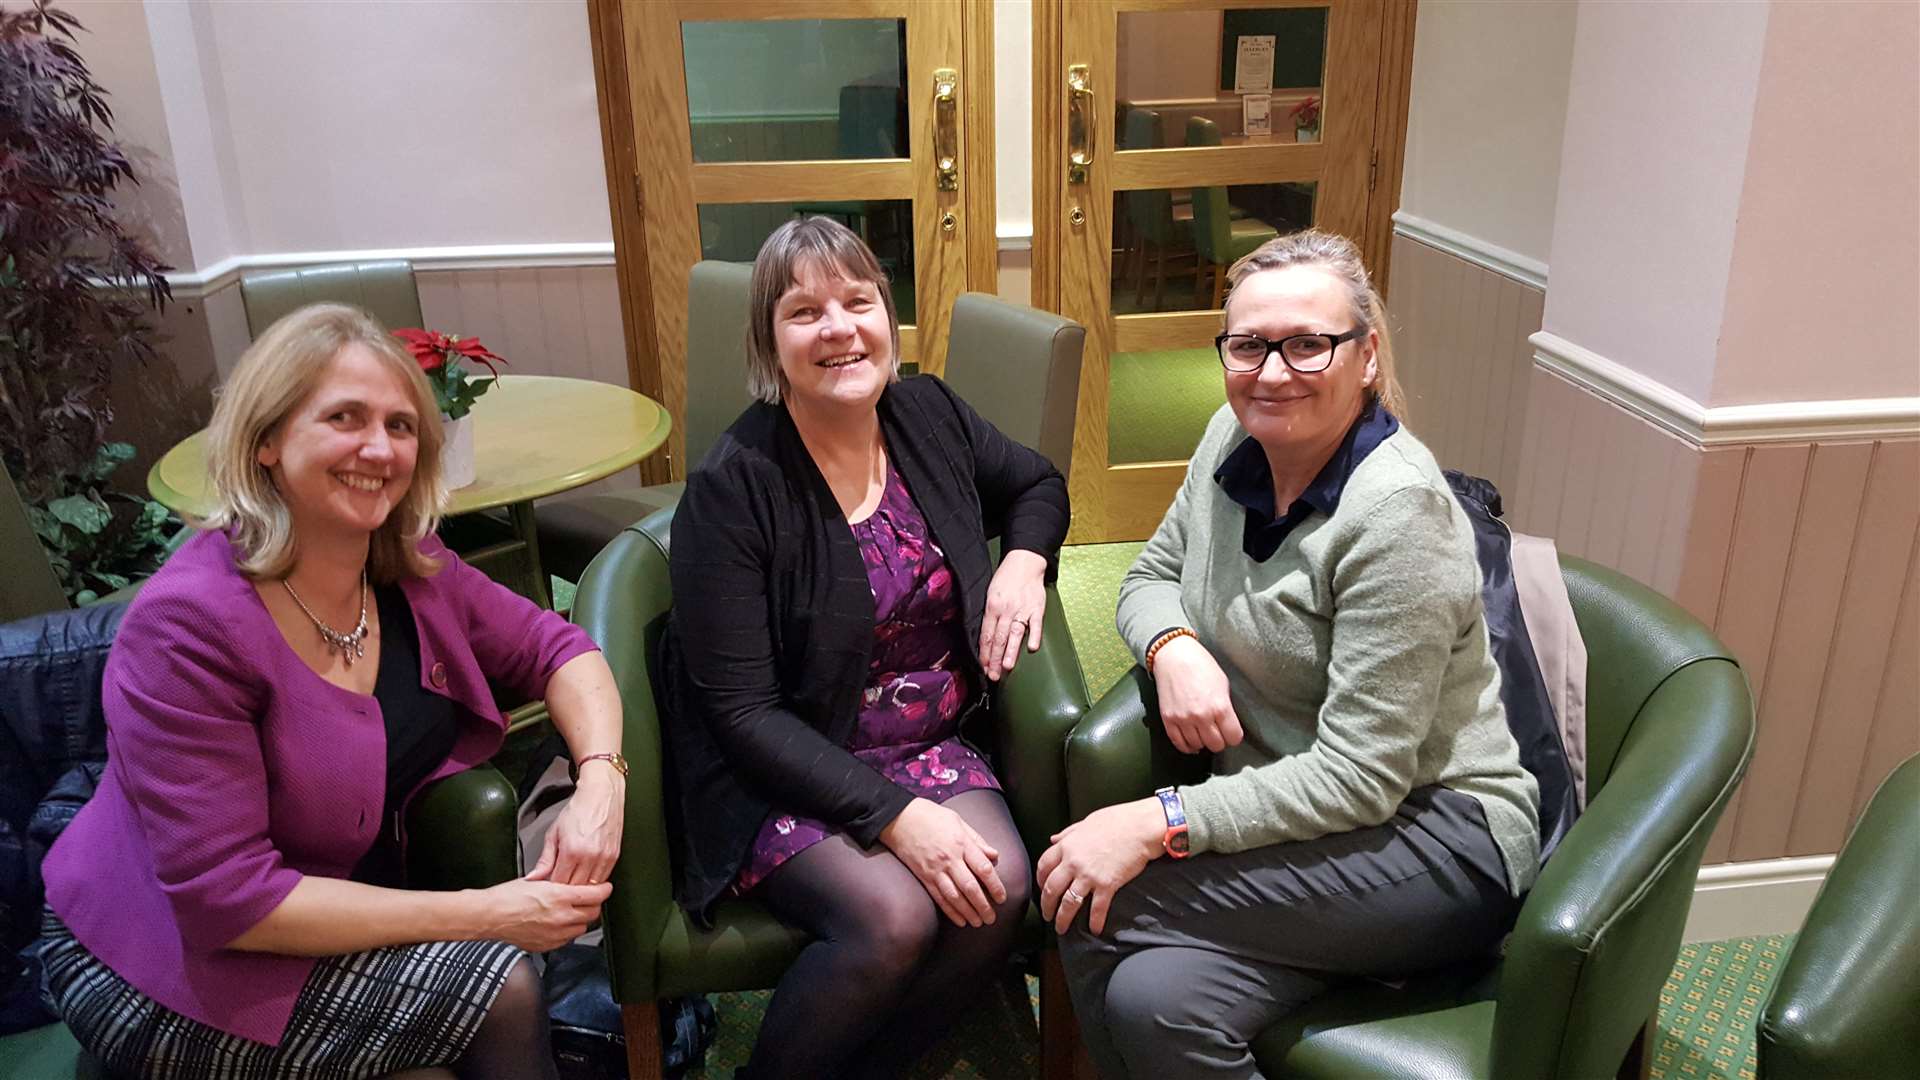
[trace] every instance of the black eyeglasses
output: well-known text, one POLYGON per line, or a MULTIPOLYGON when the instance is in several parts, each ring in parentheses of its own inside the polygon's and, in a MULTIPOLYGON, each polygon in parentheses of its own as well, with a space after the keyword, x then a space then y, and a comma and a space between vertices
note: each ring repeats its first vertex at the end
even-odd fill
POLYGON ((1238 373, 1250 373, 1262 368, 1270 355, 1277 351, 1286 365, 1294 371, 1305 374, 1318 373, 1330 367, 1338 344, 1361 337, 1367 331, 1363 326, 1341 334, 1299 334, 1276 340, 1255 335, 1224 333, 1214 339, 1219 358, 1227 371, 1238 373))

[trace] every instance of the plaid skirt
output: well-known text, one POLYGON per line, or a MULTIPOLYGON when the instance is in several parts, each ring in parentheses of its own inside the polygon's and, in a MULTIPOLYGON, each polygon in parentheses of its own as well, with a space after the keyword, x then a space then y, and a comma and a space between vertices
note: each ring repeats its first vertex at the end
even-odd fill
POLYGON ((280 1045, 273 1046, 233 1035, 171 1011, 137 990, 84 948, 51 910, 46 912, 41 931, 47 1003, 66 1021, 80 1043, 114 1074, 158 1080, 254 1080, 258 1078, 299 1078, 303 1080, 358 1080, 416 1068, 448 1065, 467 1049, 522 951, 501 941, 437 942, 378 949, 318 960, 296 1001, 280 1045))

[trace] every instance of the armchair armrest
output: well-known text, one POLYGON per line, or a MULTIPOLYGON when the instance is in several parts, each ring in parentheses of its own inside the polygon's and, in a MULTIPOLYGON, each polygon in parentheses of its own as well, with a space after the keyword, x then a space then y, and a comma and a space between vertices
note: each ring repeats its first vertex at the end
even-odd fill
POLYGON ((407 814, 407 859, 409 879, 425 887, 443 890, 487 887, 518 877, 519 865, 516 829, 517 803, 515 788, 491 765, 479 765, 430 784, 415 796, 407 814))
POLYGON ((1501 1076, 1610 1076, 1657 1004, 1657 994, 1677 952, 1701 859, 1714 827, 1751 758, 1755 727, 1750 694, 1741 670, 1725 659, 1709 658, 1687 664, 1668 676, 1643 703, 1606 783, 1546 866, 1522 908, 1507 949, 1495 1022, 1493 1072, 1501 1076))
POLYGON ((1065 751, 1068 735, 1088 710, 1088 694, 1065 615, 1055 587, 1047 587, 1040 650, 1021 656, 1013 670, 1002 677, 998 690, 995 717, 997 743, 1001 753, 1000 770, 1007 801, 1028 850, 1036 855, 1045 849, 1051 836, 1070 822, 1065 777, 1065 751))
POLYGON ((1913 900, 1920 887, 1920 851, 1912 831, 1920 812, 1920 755, 1906 760, 1881 786, 1854 829, 1812 907, 1759 1020, 1757 1046, 1761 1075, 1780 1080, 1840 1076, 1894 1076, 1911 1069, 1920 1049, 1920 908, 1913 900))
POLYGON ((1070 820, 1079 820, 1096 809, 1146 796, 1163 785, 1204 780, 1209 768, 1209 756, 1182 754, 1167 737, 1158 716, 1156 690, 1144 667, 1136 665, 1090 709, 1068 738, 1066 750, 1066 774, 1070 820))
POLYGON ((623 750, 629 763, 621 854, 610 877, 614 890, 604 909, 606 949, 616 1000, 627 1004, 653 1000, 659 977, 657 960, 662 934, 674 912, 660 718, 648 667, 654 646, 663 630, 671 600, 665 543, 673 511, 668 508, 620 532, 589 565, 580 582, 571 618, 601 646, 620 692, 623 714, 623 750))

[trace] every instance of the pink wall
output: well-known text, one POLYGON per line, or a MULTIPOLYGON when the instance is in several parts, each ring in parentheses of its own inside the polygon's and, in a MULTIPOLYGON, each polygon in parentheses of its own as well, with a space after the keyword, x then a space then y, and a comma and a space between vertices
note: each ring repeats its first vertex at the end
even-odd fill
POLYGON ((410 246, 604 241, 611 238, 586 11, 582 4, 295 3, 207 5, 247 233, 246 251, 278 252, 410 246))
MULTIPOLYGON (((1551 281, 1543 328, 1704 402, 1712 386, 1763 43, 1771 4, 1633 2, 1581 4, 1578 13, 1552 242, 1551 281)), ((1834 67, 1849 62, 1826 55, 1834 67)))
POLYGON ((1777 2, 1768 25, 1716 367, 1709 405, 1920 395, 1920 109, 1920 4, 1891 3, 1832 6, 1777 2))
POLYGON ((85 29, 76 35, 76 46, 95 80, 109 92, 108 103, 115 115, 113 136, 127 154, 141 183, 137 186, 122 186, 114 197, 121 221, 146 240, 161 259, 180 268, 192 268, 193 257, 174 164, 174 151, 168 133, 153 46, 142 5, 101 0, 68 0, 62 7, 81 21, 85 29))

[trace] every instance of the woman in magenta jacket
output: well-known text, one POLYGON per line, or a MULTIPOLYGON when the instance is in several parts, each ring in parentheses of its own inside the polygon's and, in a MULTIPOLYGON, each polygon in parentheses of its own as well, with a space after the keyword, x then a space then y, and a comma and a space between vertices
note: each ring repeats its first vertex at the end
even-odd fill
POLYGON ((553 1077, 540 980, 523 951, 546 951, 578 935, 597 915, 618 850, 624 793, 619 700, 606 664, 584 634, 466 566, 431 535, 445 497, 437 457, 443 434, 431 391, 410 355, 362 311, 322 304, 287 315, 252 345, 218 398, 208 452, 218 510, 139 594, 120 627, 104 679, 109 758, 98 791, 47 856, 48 995, 82 1042, 117 1075, 148 1077, 386 1076, 553 1077), (505 735, 487 678, 545 700, 581 771, 578 793, 528 877, 479 891, 431 892, 405 888, 405 805, 425 784, 487 760, 505 735))

